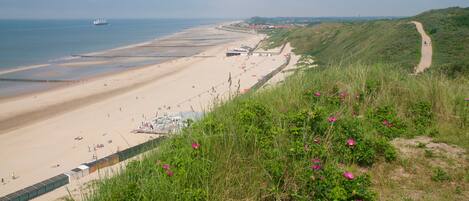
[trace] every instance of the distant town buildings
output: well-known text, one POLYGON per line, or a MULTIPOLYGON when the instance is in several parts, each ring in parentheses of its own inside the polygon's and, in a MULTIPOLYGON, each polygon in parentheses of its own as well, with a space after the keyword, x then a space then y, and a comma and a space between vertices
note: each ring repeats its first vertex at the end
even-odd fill
POLYGON ((249 25, 249 27, 250 29, 259 30, 277 29, 287 29, 292 28, 296 25, 289 25, 291 24, 283 25, 274 25, 258 24, 253 24, 249 25))

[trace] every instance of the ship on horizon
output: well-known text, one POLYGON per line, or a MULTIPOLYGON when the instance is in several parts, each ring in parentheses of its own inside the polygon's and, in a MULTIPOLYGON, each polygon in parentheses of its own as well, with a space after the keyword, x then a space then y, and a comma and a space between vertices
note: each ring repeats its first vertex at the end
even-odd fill
POLYGON ((106 19, 100 18, 93 21, 94 26, 95 25, 108 25, 108 23, 106 19))

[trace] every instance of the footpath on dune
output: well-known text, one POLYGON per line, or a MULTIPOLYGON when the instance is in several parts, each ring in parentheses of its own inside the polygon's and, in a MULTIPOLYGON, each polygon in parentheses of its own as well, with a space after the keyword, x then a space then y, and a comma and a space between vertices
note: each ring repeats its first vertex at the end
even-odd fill
POLYGON ((420 34, 422 38, 421 58, 419 63, 415 69, 415 73, 418 74, 423 72, 431 66, 432 62, 432 57, 433 53, 432 46, 432 42, 430 37, 425 31, 423 26, 421 22, 416 21, 412 21, 412 23, 416 25, 417 30, 420 34))

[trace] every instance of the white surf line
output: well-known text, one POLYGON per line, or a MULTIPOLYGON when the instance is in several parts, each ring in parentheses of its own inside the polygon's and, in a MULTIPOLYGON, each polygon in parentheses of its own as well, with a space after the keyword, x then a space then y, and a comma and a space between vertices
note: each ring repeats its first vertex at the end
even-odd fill
POLYGON ((23 67, 11 69, 9 70, 0 71, 0 75, 8 74, 10 73, 22 71, 29 70, 33 69, 38 68, 49 66, 49 64, 42 64, 40 65, 36 65, 23 67))
POLYGON ((412 21, 412 23, 416 25, 417 30, 420 34, 422 38, 421 58, 419 63, 416 67, 415 70, 415 74, 418 74, 423 72, 431 66, 432 62, 432 57, 433 53, 432 46, 432 41, 425 31, 423 26, 422 23, 416 21, 412 21))

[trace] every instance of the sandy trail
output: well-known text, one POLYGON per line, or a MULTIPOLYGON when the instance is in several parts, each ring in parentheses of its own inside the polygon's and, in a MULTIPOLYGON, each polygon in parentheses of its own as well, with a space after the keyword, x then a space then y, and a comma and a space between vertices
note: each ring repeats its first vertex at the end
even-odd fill
POLYGON ((427 69, 431 66, 432 62, 432 56, 433 52, 432 47, 432 42, 430 36, 426 33, 422 24, 422 23, 416 21, 412 21, 412 23, 416 25, 416 27, 422 38, 421 58, 419 63, 417 67, 415 68, 415 72, 416 74, 424 72, 427 69))
MULTIPOLYGON (((207 111, 216 97, 226 97, 231 88, 226 83, 230 72, 233 77, 233 83, 241 82, 240 91, 249 88, 265 75, 282 64, 285 60, 284 54, 289 53, 292 49, 287 47, 281 55, 269 57, 225 57, 226 50, 239 47, 243 45, 254 46, 262 39, 262 35, 244 34, 240 40, 212 47, 199 55, 215 55, 209 58, 183 58, 152 66, 84 82, 57 90, 0 103, 0 120, 23 114, 26 121, 36 119, 28 123, 19 125, 13 129, 5 129, 0 136, 0 177, 6 179, 6 184, 0 186, 0 197, 48 178, 70 170, 85 162, 91 161, 94 154, 99 158, 146 141, 152 136, 131 133, 141 122, 157 114, 193 111, 207 111), (104 143, 105 147, 94 151, 93 146, 104 143), (14 180, 10 179, 13 172, 19 178, 14 180), (79 136, 84 138, 81 140, 74 140, 79 136), (29 117, 28 114, 37 116, 37 118, 29 117), (33 113, 40 110, 38 114, 33 113)), ((215 34, 228 32, 212 28, 209 32, 215 34)), ((237 86, 232 86, 231 90, 236 90, 237 86)), ((239 36, 241 33, 229 33, 239 36)))

